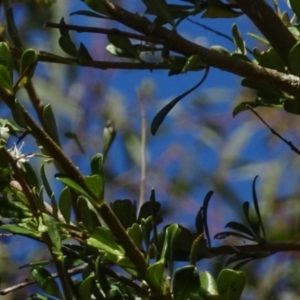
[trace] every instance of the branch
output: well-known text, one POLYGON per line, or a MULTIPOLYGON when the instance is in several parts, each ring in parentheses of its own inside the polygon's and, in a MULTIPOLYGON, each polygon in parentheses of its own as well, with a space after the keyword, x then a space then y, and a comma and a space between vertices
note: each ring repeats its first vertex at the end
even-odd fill
POLYGON ((238 246, 224 245, 219 247, 215 247, 208 249, 208 253, 210 253, 210 258, 221 255, 245 254, 246 254, 250 255, 254 253, 265 253, 274 254, 278 252, 283 252, 300 251, 300 243, 298 242, 294 243, 290 242, 292 243, 275 243, 255 244, 238 246))
MULTIPOLYGON (((137 70, 169 70, 171 65, 167 62, 152 63, 146 62, 121 62, 107 61, 87 60, 83 60, 79 63, 77 59, 55 55, 51 53, 41 51, 38 55, 38 61, 41 62, 55 63, 74 66, 88 67, 92 67, 92 68, 105 70, 108 69, 114 69, 137 70)), ((11 48, 11 51, 15 59, 20 59, 22 55, 17 49, 11 48)))
POLYGON ((250 105, 247 105, 247 108, 253 112, 260 120, 271 132, 273 134, 283 141, 286 144, 290 147, 292 151, 293 151, 297 154, 300 155, 300 150, 294 146, 294 144, 290 141, 287 140, 283 137, 276 131, 271 127, 268 124, 250 105))
POLYGON ((284 24, 279 17, 269 5, 266 1, 262 0, 235 0, 241 9, 250 19, 254 23, 258 29, 266 38, 277 52, 285 63, 289 65, 288 57, 291 49, 297 42, 296 38, 292 34, 289 30, 284 24))
POLYGON ((123 36, 134 39, 142 41, 149 42, 157 44, 163 44, 165 40, 156 38, 150 36, 146 36, 133 33, 119 30, 114 28, 110 29, 102 28, 98 28, 86 26, 82 26, 67 24, 61 24, 57 23, 47 22, 44 27, 54 28, 65 29, 75 31, 80 33, 85 32, 103 34, 111 34, 123 36))
MULTIPOLYGON (((30 285, 36 284, 36 282, 30 279, 27 279, 21 283, 17 284, 7 288, 0 291, 0 295, 5 295, 9 293, 24 287, 26 287, 30 285)), ((67 273, 72 276, 76 275, 82 272, 83 269, 87 267, 87 264, 83 264, 83 265, 67 270, 67 273)), ((53 273, 50 275, 54 278, 58 277, 58 273, 53 273)))
POLYGON ((265 85, 276 90, 281 90, 300 98, 300 81, 297 76, 284 74, 271 69, 265 68, 224 54, 212 49, 208 49, 202 46, 196 44, 188 40, 166 28, 156 25, 145 18, 130 12, 112 3, 108 0, 103 0, 103 1, 108 12, 114 19, 131 28, 148 36, 164 39, 170 50, 181 54, 187 57, 198 54, 202 61, 208 65, 258 82, 264 82, 265 85))

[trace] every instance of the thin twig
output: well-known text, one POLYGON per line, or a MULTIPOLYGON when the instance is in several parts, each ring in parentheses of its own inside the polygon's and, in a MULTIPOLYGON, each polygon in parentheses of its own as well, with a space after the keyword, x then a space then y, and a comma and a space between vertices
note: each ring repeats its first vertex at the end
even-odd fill
POLYGON ((136 90, 136 91, 139 103, 140 103, 141 124, 141 175, 140 190, 139 207, 141 207, 144 202, 145 198, 145 194, 146 176, 146 122, 145 105, 143 97, 139 89, 136 90))
POLYGON ((163 44, 166 42, 162 39, 161 39, 149 36, 132 33, 113 28, 112 29, 100 28, 86 26, 82 26, 67 24, 61 24, 57 23, 47 22, 44 27, 65 29, 75 31, 79 33, 85 32, 103 34, 111 34, 123 36, 134 39, 142 41, 149 42, 157 44, 163 44))
MULTIPOLYGON (((187 20, 196 25, 203 28, 208 31, 212 32, 216 35, 220 36, 227 40, 228 40, 233 43, 234 43, 233 39, 228 35, 221 32, 212 28, 201 23, 193 20, 189 18, 187 18, 187 20)), ((253 52, 250 48, 246 47, 247 51, 252 55, 253 55, 253 52)))
MULTIPOLYGON (((26 287, 31 285, 36 284, 36 282, 30 279, 27 279, 21 283, 17 284, 7 288, 0 291, 0 295, 5 295, 21 288, 26 287)), ((83 264, 83 265, 67 270, 67 273, 72 276, 81 273, 83 269, 87 266, 87 264, 83 264)), ((58 273, 54 272, 56 273, 51 273, 51 277, 53 278, 57 278, 58 277, 58 273)))
POLYGON ((276 136, 289 146, 293 152, 294 151, 296 154, 300 155, 300 150, 294 146, 292 142, 287 140, 283 137, 276 131, 266 123, 266 122, 251 106, 247 104, 246 107, 254 113, 260 120, 271 132, 273 134, 276 136))

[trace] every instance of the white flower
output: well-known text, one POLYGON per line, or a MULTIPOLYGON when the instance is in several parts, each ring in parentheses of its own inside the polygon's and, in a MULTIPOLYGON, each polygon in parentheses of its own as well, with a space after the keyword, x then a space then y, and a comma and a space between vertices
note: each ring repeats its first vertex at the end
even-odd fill
POLYGON ((24 141, 19 148, 18 148, 16 144, 14 144, 12 148, 8 149, 8 151, 13 158, 15 159, 17 167, 24 170, 24 168, 23 164, 27 161, 28 161, 29 156, 30 157, 34 155, 23 155, 21 152, 22 147, 24 146, 24 141))
POLYGON ((5 124, 1 126, 0 129, 0 139, 3 140, 5 141, 3 142, 7 142, 7 141, 10 135, 9 133, 9 129, 5 124))

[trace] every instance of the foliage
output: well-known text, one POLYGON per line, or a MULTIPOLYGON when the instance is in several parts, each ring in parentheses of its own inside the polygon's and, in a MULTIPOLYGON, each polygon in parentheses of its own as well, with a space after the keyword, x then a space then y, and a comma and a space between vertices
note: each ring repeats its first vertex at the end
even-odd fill
MULTIPOLYGON (((110 120, 103 126, 102 149, 94 152, 82 171, 78 168, 64 149, 66 144, 55 105, 40 100, 33 81, 38 76, 40 62, 46 62, 49 69, 56 63, 63 64, 71 79, 74 75, 68 70, 76 65, 80 71, 84 67, 99 69, 153 70, 167 70, 169 76, 195 74, 201 73, 199 82, 158 109, 150 126, 151 133, 159 139, 170 113, 188 96, 210 79, 211 68, 216 68, 242 77, 242 86, 253 89, 254 101, 242 101, 233 108, 233 117, 248 109, 299 156, 299 150, 266 122, 254 108, 273 108, 296 115, 300 115, 299 97, 300 93, 299 64, 299 1, 290 1, 289 13, 281 12, 275 0, 275 10, 263 0, 205 1, 184 0, 171 3, 164 0, 139 1, 143 9, 137 13, 127 10, 125 4, 115 4, 107 0, 87 0, 80 4, 85 8, 71 12, 71 17, 108 24, 113 21, 123 25, 117 29, 68 25, 62 15, 59 23, 47 22, 46 27, 59 28, 58 45, 67 57, 27 47, 24 41, 26 35, 18 27, 15 16, 18 7, 3 1, 7 29, 1 33, 0 52, 0 95, 3 107, 12 115, 2 115, 0 121, 0 171, 1 227, 3 237, 7 235, 22 237, 38 243, 50 253, 47 259, 33 260, 25 266, 31 267, 31 279, 41 290, 28 292, 27 299, 226 299, 234 300, 241 298, 246 285, 247 273, 239 270, 249 262, 268 257, 276 252, 299 251, 299 243, 280 243, 271 241, 265 224, 266 212, 262 214, 256 189, 257 175, 252 182, 252 203, 230 200, 238 206, 234 208, 246 222, 238 220, 230 221, 224 227, 231 229, 213 234, 218 241, 233 237, 246 241, 246 245, 212 245, 211 237, 212 227, 209 215, 214 192, 208 191, 200 208, 194 209, 194 229, 187 228, 183 223, 164 223, 163 219, 169 219, 160 202, 156 200, 155 189, 151 190, 149 201, 145 201, 145 148, 142 152, 140 199, 139 205, 128 199, 108 201, 107 188, 114 190, 112 183, 113 168, 109 167, 110 149, 116 138, 116 128, 110 120), (235 47, 234 52, 222 46, 201 47, 181 35, 180 28, 192 18, 224 19, 244 16, 255 24, 261 32, 248 34, 265 45, 249 49, 237 24, 233 23, 231 29, 232 37, 225 36, 235 47), (75 38, 72 31, 106 35, 108 44, 102 46, 115 60, 98 61, 94 57, 93 49, 75 38), (214 274, 208 270, 200 271, 196 263, 222 255, 230 255, 224 267, 214 274), (30 154, 23 154, 23 140, 35 141, 36 145, 30 154), (270 30, 266 20, 262 21, 262 15, 273 25, 270 30), (49 168, 55 168, 55 176, 50 175, 49 168), (30 103, 24 102, 24 90, 30 103), (125 31, 125 26, 135 31, 125 31)), ((87 144, 80 141, 88 129, 88 125, 82 132, 68 132, 65 136, 74 141, 82 155, 88 156, 90 151, 87 144)), ((223 193, 235 197, 222 181, 214 182, 223 193)), ((134 129, 122 128, 127 140, 135 140, 134 129)), ((131 141, 132 152, 132 161, 139 150, 131 141)), ((39 7, 31 4, 19 4, 33 11, 39 7)), ((142 131, 141 145, 145 147, 145 131, 142 131)), ((115 119, 122 118, 121 110, 115 113, 115 119)), ((5 295, 20 286, 0 292, 5 295)), ((205 129, 213 131, 213 125, 206 124, 205 129)), ((101 114, 105 120, 109 114, 104 110, 101 114)), ((143 118, 144 100, 140 99, 143 118)), ((183 184, 194 184, 188 178, 183 184)), ((174 209, 179 211, 180 207, 174 204, 174 209)), ((51 4, 44 0, 40 5, 51 4)))

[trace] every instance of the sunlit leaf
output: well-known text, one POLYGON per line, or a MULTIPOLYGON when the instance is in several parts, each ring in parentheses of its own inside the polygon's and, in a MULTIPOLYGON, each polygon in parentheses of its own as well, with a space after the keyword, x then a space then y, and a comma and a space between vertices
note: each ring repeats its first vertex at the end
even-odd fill
POLYGON ((29 80, 31 79, 35 71, 37 64, 38 59, 38 55, 36 51, 32 49, 28 49, 23 52, 21 59, 20 72, 20 78, 19 78, 17 86, 16 85, 15 90, 17 90, 26 85, 29 80))
POLYGON ((186 62, 182 70, 182 73, 185 73, 191 70, 200 70, 207 67, 207 66, 201 59, 198 55, 194 55, 190 57, 189 57, 186 62))
POLYGON ((119 246, 116 242, 114 238, 109 230, 103 227, 97 227, 91 235, 87 240, 88 245, 92 246, 98 249, 113 255, 118 256, 124 256, 124 251, 121 246, 119 246))
POLYGON ((34 230, 30 230, 26 228, 18 226, 19 225, 6 224, 2 224, 0 228, 4 229, 12 233, 26 236, 30 236, 36 238, 40 238, 41 236, 41 235, 38 231, 34 230))
POLYGON ((155 263, 154 263, 147 268, 146 275, 147 282, 153 287, 157 290, 161 291, 162 294, 166 294, 167 288, 166 283, 166 279, 164 271, 165 267, 165 261, 162 257, 162 259, 155 263))
POLYGON ((247 33, 247 35, 251 37, 264 44, 269 46, 270 44, 268 40, 256 34, 251 33, 247 33))
POLYGON ((239 50, 242 55, 247 55, 247 52, 245 42, 242 37, 240 32, 235 22, 232 27, 232 33, 234 42, 236 46, 239 50))
POLYGON ((205 289, 208 293, 208 294, 213 295, 218 295, 217 284, 213 277, 209 272, 205 271, 201 272, 200 274, 201 288, 205 289))
POLYGON ((136 223, 127 229, 128 236, 129 235, 134 242, 136 246, 140 249, 141 249, 143 240, 143 233, 141 227, 140 228, 139 224, 136 223))

